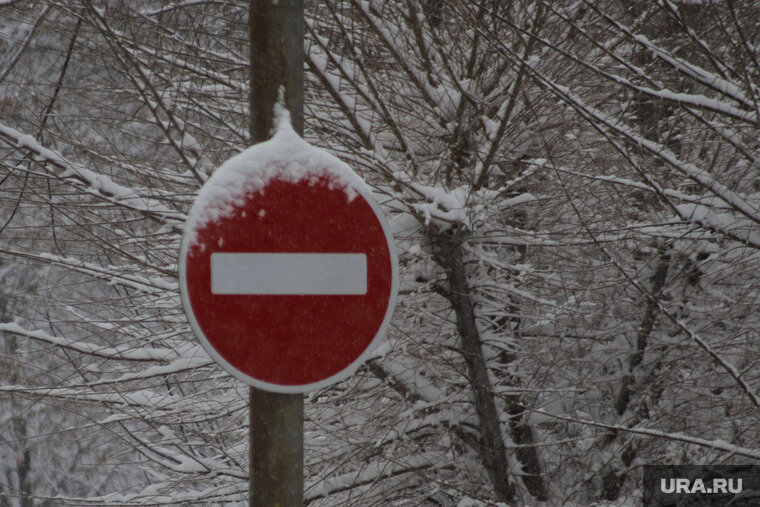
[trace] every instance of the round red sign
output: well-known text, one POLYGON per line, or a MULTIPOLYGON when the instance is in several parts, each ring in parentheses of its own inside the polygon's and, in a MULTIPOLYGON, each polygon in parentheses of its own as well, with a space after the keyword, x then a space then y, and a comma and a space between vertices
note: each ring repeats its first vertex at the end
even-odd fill
POLYGON ((200 193, 189 218, 180 253, 180 289, 189 324, 205 349, 223 368, 251 386, 278 392, 302 392, 322 387, 349 376, 369 354, 389 323, 397 289, 396 259, 390 231, 366 187, 338 161, 320 151, 320 157, 304 157, 285 150, 285 155, 269 154, 256 146, 238 156, 225 177, 225 164, 200 193))

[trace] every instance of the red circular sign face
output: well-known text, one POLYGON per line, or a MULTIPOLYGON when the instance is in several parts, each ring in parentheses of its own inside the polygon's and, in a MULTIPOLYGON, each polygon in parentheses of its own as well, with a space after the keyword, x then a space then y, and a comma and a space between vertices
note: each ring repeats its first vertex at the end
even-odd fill
POLYGON ((328 175, 291 181, 275 177, 259 188, 234 201, 223 217, 196 227, 191 241, 184 241, 180 259, 180 284, 184 303, 192 328, 206 349, 225 369, 250 385, 277 392, 301 392, 325 386, 348 376, 360 364, 388 323, 396 290, 395 258, 390 234, 370 197, 338 183, 328 175))

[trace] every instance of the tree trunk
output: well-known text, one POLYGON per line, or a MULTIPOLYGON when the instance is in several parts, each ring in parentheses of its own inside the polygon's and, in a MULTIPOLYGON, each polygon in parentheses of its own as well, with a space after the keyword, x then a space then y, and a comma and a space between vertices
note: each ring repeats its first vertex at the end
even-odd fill
MULTIPOLYGON (((615 408, 618 415, 622 417, 629 408, 631 397, 636 388, 635 379, 635 371, 642 362, 658 313, 658 307, 669 269, 670 256, 662 246, 658 251, 658 263, 651 279, 651 290, 637 335, 636 348, 628 359, 627 372, 624 373, 615 403, 615 408)), ((603 475, 601 498, 610 501, 618 500, 626 475, 624 471, 618 471, 613 468, 603 475)), ((630 466, 636 456, 636 449, 631 441, 625 446, 621 456, 622 463, 626 467, 630 466)), ((606 439, 605 446, 614 442, 617 438, 618 432, 609 432, 606 439)))
MULTIPOLYGON (((433 242, 433 251, 436 261, 445 271, 449 285, 448 298, 455 313, 457 329, 461 339, 461 352, 467 367, 469 380, 479 421, 480 445, 480 455, 499 500, 510 503, 515 501, 515 487, 509 480, 506 448, 502 435, 492 387, 488 374, 488 369, 481 347, 480 335, 476 325, 474 304, 468 286, 462 246, 457 234, 436 232, 432 234, 433 242)), ((528 491, 538 500, 547 500, 547 494, 535 448, 530 445, 534 442, 532 429, 520 420, 525 408, 517 396, 507 396, 507 409, 510 416, 509 428, 514 442, 520 445, 515 454, 523 469, 523 481, 528 491)))

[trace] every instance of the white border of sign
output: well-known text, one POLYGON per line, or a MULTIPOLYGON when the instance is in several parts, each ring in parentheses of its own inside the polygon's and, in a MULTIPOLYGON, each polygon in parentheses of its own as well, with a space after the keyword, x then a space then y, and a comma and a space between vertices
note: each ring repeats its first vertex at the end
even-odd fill
POLYGON ((395 307, 399 284, 398 271, 398 262, 393 235, 383 214, 370 191, 352 186, 370 206, 378 220, 384 233, 389 250, 392 275, 391 289, 385 316, 374 338, 360 356, 338 373, 320 381, 301 385, 287 385, 268 383, 250 376, 240 371, 224 359, 214 348, 208 340, 196 320, 187 294, 186 259, 190 233, 185 229, 183 233, 178 261, 179 279, 179 287, 182 305, 188 321, 193 332, 209 356, 226 371, 249 386, 270 392, 285 393, 303 393, 320 389, 331 385, 349 377, 366 361, 383 338, 388 327, 395 307))

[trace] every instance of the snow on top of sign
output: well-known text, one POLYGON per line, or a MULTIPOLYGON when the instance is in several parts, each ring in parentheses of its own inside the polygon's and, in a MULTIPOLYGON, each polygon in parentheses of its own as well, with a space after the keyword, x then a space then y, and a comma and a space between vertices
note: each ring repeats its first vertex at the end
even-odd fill
POLYGON ((218 168, 203 186, 188 216, 186 230, 195 231, 232 213, 241 205, 246 197, 265 188, 269 182, 275 179, 294 183, 306 179, 315 181, 326 177, 331 183, 344 190, 348 201, 352 201, 360 193, 371 193, 364 182, 346 164, 327 152, 311 145, 301 138, 293 129, 288 111, 279 105, 275 108, 276 126, 273 137, 267 141, 256 144, 229 159, 218 168))

